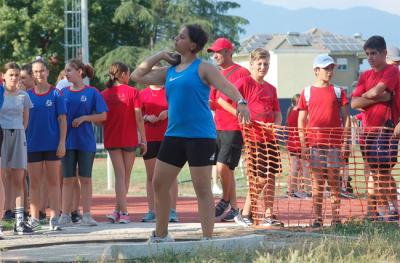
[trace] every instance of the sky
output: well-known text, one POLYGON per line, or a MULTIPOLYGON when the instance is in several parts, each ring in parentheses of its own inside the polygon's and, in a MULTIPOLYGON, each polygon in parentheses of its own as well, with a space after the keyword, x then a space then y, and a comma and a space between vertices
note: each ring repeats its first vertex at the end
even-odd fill
POLYGON ((274 5, 291 9, 306 8, 308 7, 326 9, 330 8, 341 9, 345 9, 358 6, 366 6, 371 7, 394 14, 400 15, 400 0, 255 0, 269 5, 274 5))

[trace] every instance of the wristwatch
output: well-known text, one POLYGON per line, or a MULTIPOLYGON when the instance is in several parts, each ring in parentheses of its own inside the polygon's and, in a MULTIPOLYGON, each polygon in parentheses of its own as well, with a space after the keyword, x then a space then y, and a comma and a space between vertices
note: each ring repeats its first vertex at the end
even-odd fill
POLYGON ((247 101, 245 99, 241 98, 237 101, 238 106, 240 104, 244 105, 247 105, 247 101))

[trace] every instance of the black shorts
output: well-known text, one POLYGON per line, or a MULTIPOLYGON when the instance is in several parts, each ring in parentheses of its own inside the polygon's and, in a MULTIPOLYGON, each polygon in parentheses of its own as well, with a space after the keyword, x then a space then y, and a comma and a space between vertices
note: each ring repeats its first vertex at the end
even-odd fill
POLYGON ((41 152, 28 152, 28 163, 36 162, 49 161, 56 161, 61 159, 56 155, 56 151, 43 151, 41 152))
POLYGON ((183 167, 186 162, 188 162, 190 167, 194 167, 207 166, 213 165, 215 161, 216 141, 215 139, 205 138, 186 138, 180 137, 166 136, 163 141, 156 159, 178 167, 183 167))
POLYGON ((65 156, 62 161, 63 177, 66 178, 76 177, 76 168, 78 167, 79 176, 89 178, 92 176, 92 169, 95 156, 95 152, 89 152, 77 150, 67 150, 65 156))
POLYGON ((146 160, 152 159, 157 157, 159 151, 161 146, 162 141, 154 141, 150 142, 147 142, 147 151, 145 155, 143 155, 143 159, 146 160))
POLYGON ((241 155, 243 144, 243 140, 242 136, 241 131, 217 131, 217 145, 216 158, 216 162, 222 163, 228 166, 233 171, 238 165, 241 155))
POLYGON ((282 172, 282 168, 280 155, 278 146, 270 142, 251 142, 252 150, 248 153, 251 160, 249 163, 249 168, 250 172, 255 176, 263 177, 264 178, 272 175, 274 176, 282 172))
POLYGON ((110 148, 106 148, 107 151, 120 150, 124 151, 125 152, 135 152, 137 147, 114 147, 110 148))
MULTIPOLYGON (((373 163, 369 163, 368 161, 370 157, 368 154, 371 150, 369 149, 369 145, 371 141, 371 139, 367 137, 366 141, 366 145, 360 145, 360 148, 364 162, 367 164, 372 171, 378 173, 382 173, 389 172, 396 165, 398 160, 397 156, 398 154, 395 154, 389 158, 390 157, 385 157, 385 159, 387 158, 391 159, 387 162, 383 162, 377 163, 378 162, 373 163)), ((392 143, 395 148, 396 153, 397 153, 398 141, 396 141, 397 143, 392 143)), ((371 158, 379 159, 381 157, 374 155, 376 156, 371 158)))

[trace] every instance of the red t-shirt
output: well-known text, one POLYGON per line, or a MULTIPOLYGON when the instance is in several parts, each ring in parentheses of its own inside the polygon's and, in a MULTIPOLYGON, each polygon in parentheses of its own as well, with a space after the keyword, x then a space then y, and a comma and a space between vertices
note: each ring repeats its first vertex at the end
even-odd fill
MULTIPOLYGON (((222 108, 218 103, 218 99, 221 98, 227 102, 232 105, 234 104, 231 99, 224 94, 218 90, 212 87, 210 95, 210 100, 213 107, 212 107, 215 111, 214 120, 215 118, 216 129, 225 131, 226 130, 231 131, 240 130, 240 129, 237 117, 222 108)), ((226 77, 232 70, 236 70, 232 74, 228 76, 227 80, 233 83, 244 77, 249 76, 250 72, 245 68, 237 64, 233 64, 233 65, 227 68, 220 71, 226 77)))
MULTIPOLYGON (((164 87, 158 90, 154 90, 148 87, 140 92, 140 97, 142 104, 142 111, 143 115, 154 115, 158 116, 161 112, 168 109, 168 106, 166 97, 165 88, 164 87)), ((152 141, 162 141, 168 124, 168 119, 167 119, 153 123, 145 122, 145 129, 147 141, 151 142, 152 141)))
POLYGON ((256 82, 251 76, 247 76, 237 81, 235 84, 245 100, 247 100, 250 113, 252 121, 259 121, 267 123, 274 123, 275 119, 275 112, 280 112, 280 107, 277 95, 276 88, 267 82, 261 83, 256 82))
POLYGON ((393 101, 392 114, 393 120, 395 124, 397 123, 400 117, 400 73, 399 71, 398 78, 398 84, 393 96, 393 101))
POLYGON ((135 114, 135 109, 140 109, 141 105, 138 89, 125 85, 119 85, 106 89, 101 93, 106 103, 109 110, 107 114, 107 119, 104 123, 104 142, 105 148, 126 147, 136 147, 138 144, 138 133, 135 114))
POLYGON ((348 99, 343 89, 341 92, 341 98, 340 105, 336 95, 333 84, 328 87, 311 87, 310 92, 309 104, 307 105, 303 90, 300 97, 298 107, 299 110, 308 111, 308 116, 307 133, 306 138, 309 145, 312 146, 320 144, 332 147, 339 147, 341 143, 341 139, 342 129, 336 129, 342 127, 342 123, 340 113, 340 107, 348 104, 348 99), (335 128, 333 129, 317 129, 319 128, 335 128))
MULTIPOLYGON (((377 72, 372 69, 366 71, 362 73, 352 95, 354 97, 360 97, 366 92, 377 85, 380 82, 384 83, 386 87, 386 91, 393 93, 395 99, 396 95, 395 94, 399 84, 399 73, 398 68, 394 65, 388 65, 382 70, 377 72)), ((364 127, 382 127, 386 120, 392 118, 392 113, 396 116, 396 111, 392 112, 391 106, 391 102, 384 102, 380 103, 377 103, 365 109, 364 114, 364 127)), ((393 105, 397 105, 394 102, 393 105)))
POLYGON ((287 119, 288 135, 288 151, 293 153, 297 153, 301 152, 301 145, 299 136, 298 131, 298 121, 299 111, 296 106, 295 108, 292 108, 288 115, 287 119))
MULTIPOLYGON (((280 107, 277 96, 276 88, 267 82, 261 83, 256 82, 250 75, 239 80, 235 84, 239 91, 248 103, 248 107, 250 112, 250 116, 252 121, 258 121, 266 123, 275 123, 275 112, 280 112, 280 107)), ((273 134, 269 132, 264 131, 259 131, 249 140, 260 141, 269 141, 274 139, 273 134)))

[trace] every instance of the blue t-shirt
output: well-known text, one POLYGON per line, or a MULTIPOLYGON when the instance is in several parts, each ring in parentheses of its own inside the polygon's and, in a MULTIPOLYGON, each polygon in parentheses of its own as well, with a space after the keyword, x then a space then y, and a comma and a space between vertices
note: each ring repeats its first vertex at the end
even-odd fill
POLYGON ((99 91, 93 87, 86 86, 85 88, 79 91, 74 91, 69 87, 62 89, 65 99, 67 107, 67 129, 66 150, 78 150, 90 152, 96 152, 96 144, 93 127, 91 122, 84 122, 76 128, 72 127, 72 121, 75 119, 84 115, 89 115, 102 113, 109 111, 104 100, 99 91))
POLYGON ((33 104, 33 108, 30 109, 28 129, 27 130, 27 146, 28 152, 56 151, 59 143, 60 133, 58 116, 66 114, 66 106, 64 98, 60 92, 60 91, 54 88, 50 88, 48 92, 44 94, 39 94, 35 93, 34 89, 28 90, 27 92, 33 104))
POLYGON ((168 127, 165 135, 188 138, 207 138, 216 139, 216 130, 212 114, 209 105, 210 87, 203 82, 198 73, 199 67, 201 63, 201 59, 196 59, 187 68, 180 72, 176 72, 176 67, 170 67, 167 72, 165 85, 167 98, 169 107, 168 110, 168 127))
POLYGON ((2 106, 4 101, 4 88, 0 83, 0 110, 2 106))

